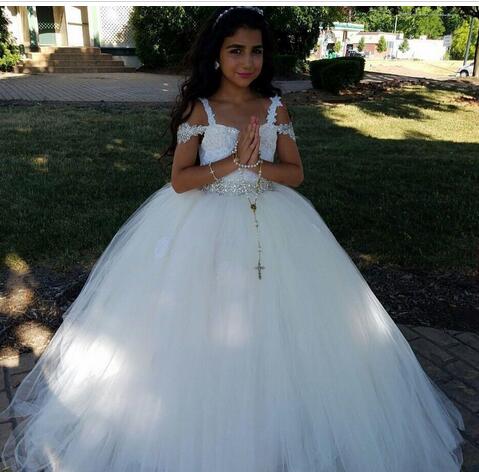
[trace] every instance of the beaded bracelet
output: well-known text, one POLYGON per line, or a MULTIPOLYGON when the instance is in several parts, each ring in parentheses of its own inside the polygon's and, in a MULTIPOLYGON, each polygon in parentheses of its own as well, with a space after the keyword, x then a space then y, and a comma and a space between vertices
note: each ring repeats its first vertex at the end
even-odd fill
POLYGON ((258 166, 262 160, 260 156, 262 155, 260 154, 259 153, 259 158, 257 162, 254 164, 249 165, 240 163, 237 157, 237 143, 236 141, 234 146, 233 153, 233 161, 238 167, 243 168, 253 168, 258 166))
POLYGON ((249 165, 247 164, 241 164, 237 158, 237 156, 235 152, 234 155, 233 160, 236 165, 241 168, 253 168, 258 166, 262 160, 260 157, 257 162, 254 164, 249 165))

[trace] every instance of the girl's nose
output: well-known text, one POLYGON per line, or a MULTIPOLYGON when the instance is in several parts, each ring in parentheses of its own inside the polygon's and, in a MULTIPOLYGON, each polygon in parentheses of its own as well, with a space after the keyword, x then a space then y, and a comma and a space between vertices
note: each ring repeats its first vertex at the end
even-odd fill
POLYGON ((246 54, 245 59, 244 65, 248 65, 248 66, 253 64, 253 57, 251 55, 247 55, 246 54))

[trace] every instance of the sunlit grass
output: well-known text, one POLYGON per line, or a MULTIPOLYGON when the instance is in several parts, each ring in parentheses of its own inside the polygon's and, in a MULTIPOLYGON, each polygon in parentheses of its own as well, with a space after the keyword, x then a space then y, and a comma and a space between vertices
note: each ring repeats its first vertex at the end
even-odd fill
MULTIPOLYGON (((479 107, 463 103, 457 93, 413 87, 396 91, 381 99, 334 106, 313 103, 303 106, 290 106, 305 171, 305 181, 297 190, 310 199, 340 242, 348 251, 362 254, 365 260, 426 268, 453 268, 467 270, 477 267, 477 250, 479 243, 479 135, 474 124, 479 122, 479 107)), ((109 106, 33 105, 29 106, 4 106, 0 108, 0 198, 4 204, 0 206, 0 256, 5 267, 12 254, 30 266, 39 265, 66 271, 77 265, 90 268, 127 217, 152 193, 165 184, 169 176, 163 173, 157 159, 170 137, 160 138, 167 124, 168 110, 163 107, 109 106)))

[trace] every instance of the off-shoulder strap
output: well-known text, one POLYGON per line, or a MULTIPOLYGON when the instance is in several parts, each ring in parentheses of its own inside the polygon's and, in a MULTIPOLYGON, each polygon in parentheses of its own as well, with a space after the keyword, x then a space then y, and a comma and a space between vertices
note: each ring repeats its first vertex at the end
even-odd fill
POLYGON ((184 122, 179 125, 177 132, 177 143, 185 143, 193 136, 199 135, 204 133, 207 127, 204 125, 192 125, 187 122, 184 122))
POLYGON ((288 135, 296 142, 295 132, 294 134, 293 126, 291 122, 286 123, 276 124, 277 107, 282 106, 281 97, 277 95, 271 98, 272 102, 269 109, 268 116, 268 123, 275 124, 277 133, 282 134, 288 135))
POLYGON ((270 97, 271 101, 268 111, 267 119, 267 123, 274 124, 276 120, 277 107, 283 104, 281 102, 281 97, 277 95, 273 96, 275 97, 270 97))
POLYGON ((203 105, 207 114, 208 120, 208 124, 210 125, 212 124, 216 124, 215 116, 213 111, 211 107, 207 98, 199 98, 203 105))
POLYGON ((292 123, 288 122, 289 123, 284 123, 276 125, 277 133, 282 134, 288 135, 295 141, 297 140, 296 139, 292 123))

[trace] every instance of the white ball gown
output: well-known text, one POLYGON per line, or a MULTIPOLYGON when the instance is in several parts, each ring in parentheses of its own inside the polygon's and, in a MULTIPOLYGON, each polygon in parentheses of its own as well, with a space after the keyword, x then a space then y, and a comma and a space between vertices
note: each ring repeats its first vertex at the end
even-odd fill
MULTIPOLYGON (((95 265, 77 299, 64 314, 64 320, 39 360, 17 389, 10 406, 1 413, 2 419, 16 414, 20 423, 3 448, 2 459, 13 471, 98 472, 453 472, 461 469, 464 422, 458 409, 424 372, 405 338, 373 293, 363 277, 307 198, 288 186, 264 180, 257 198, 256 220, 248 200, 258 174, 240 168, 214 184, 177 194, 169 182, 150 196, 124 223, 95 265), (263 268, 259 278, 258 255, 263 268)), ((178 138, 182 141, 201 133, 200 157, 202 166, 231 154, 239 130, 218 123, 206 99, 201 99, 209 116, 209 125, 181 125, 178 138)), ((271 99, 267 122, 260 127, 262 159, 273 161, 278 132, 296 139, 291 124, 276 125, 276 111, 282 100, 277 95, 271 99)))

